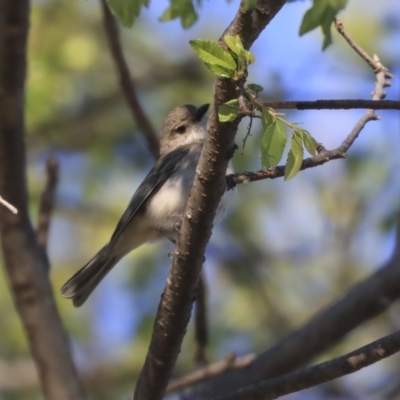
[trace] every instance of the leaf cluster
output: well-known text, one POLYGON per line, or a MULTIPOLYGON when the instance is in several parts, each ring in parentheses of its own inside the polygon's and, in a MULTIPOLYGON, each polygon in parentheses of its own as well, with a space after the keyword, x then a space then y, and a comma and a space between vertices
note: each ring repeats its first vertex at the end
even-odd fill
POLYGON ((287 143, 288 137, 287 130, 292 130, 292 138, 285 168, 285 180, 291 179, 299 172, 303 160, 304 148, 313 156, 316 156, 317 152, 318 143, 309 132, 290 122, 282 118, 282 116, 271 109, 265 108, 262 111, 262 121, 264 132, 261 144, 261 162, 263 168, 268 168, 276 166, 281 160, 287 143))
POLYGON ((345 8, 348 0, 313 0, 313 4, 311 8, 307 10, 304 16, 300 27, 299 34, 301 36, 319 27, 321 27, 324 37, 322 47, 323 50, 332 44, 332 40, 331 27, 338 13, 345 8))
MULTIPOLYGON (((261 149, 261 161, 263 169, 276 166, 282 159, 288 138, 287 129, 292 132, 292 136, 290 149, 285 170, 285 180, 291 179, 299 172, 303 160, 304 148, 315 157, 318 144, 309 132, 286 120, 272 109, 264 106, 258 99, 258 95, 263 89, 261 85, 249 83, 244 91, 244 96, 230 100, 221 105, 218 111, 219 122, 231 122, 242 116, 257 117, 260 111, 264 131, 261 149)), ((247 78, 247 67, 255 61, 254 55, 245 49, 239 36, 233 36, 225 35, 224 40, 228 50, 223 49, 217 42, 199 39, 190 41, 190 44, 199 57, 207 67, 211 71, 216 75, 225 78, 230 78, 241 83, 247 78)))
POLYGON ((216 41, 197 39, 189 42, 193 49, 211 72, 218 76, 226 78, 230 78, 236 81, 240 80, 247 75, 247 66, 255 62, 254 55, 245 49, 238 35, 234 36, 224 35, 224 40, 227 46, 228 50, 222 49, 216 41))
MULTIPOLYGON (((197 21, 198 17, 194 2, 191 0, 170 0, 170 5, 165 10, 159 19, 162 22, 164 22, 176 19, 180 19, 182 27, 186 29, 192 26, 197 21)), ((137 18, 138 18, 143 7, 149 8, 150 0, 106 0, 108 5, 113 13, 117 16, 123 26, 127 27, 131 27, 137 18)), ((201 6, 201 0, 196 0, 197 6, 201 6)))

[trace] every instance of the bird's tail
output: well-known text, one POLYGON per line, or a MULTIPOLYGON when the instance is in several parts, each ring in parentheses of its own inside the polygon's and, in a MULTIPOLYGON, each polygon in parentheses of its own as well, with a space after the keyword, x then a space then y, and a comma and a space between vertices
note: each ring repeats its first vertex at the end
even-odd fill
POLYGON ((100 282, 120 259, 122 257, 116 256, 110 256, 106 245, 84 266, 76 273, 62 286, 61 291, 63 297, 71 299, 75 307, 80 307, 87 299, 100 282))

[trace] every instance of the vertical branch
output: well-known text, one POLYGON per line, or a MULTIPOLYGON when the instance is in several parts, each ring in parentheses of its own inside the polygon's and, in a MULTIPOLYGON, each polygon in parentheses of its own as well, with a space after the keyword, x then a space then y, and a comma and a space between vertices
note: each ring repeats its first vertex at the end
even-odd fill
MULTIPOLYGON (((220 200, 225 190, 225 177, 229 161, 232 156, 238 121, 223 123, 218 120, 217 112, 220 105, 236 96, 236 83, 229 79, 218 77, 215 82, 214 91, 214 100, 208 125, 208 132, 196 171, 196 175, 191 191, 179 232, 171 268, 159 306, 153 328, 152 336, 145 362, 136 386, 133 398, 137 400, 149 399, 154 400, 162 399, 169 380, 172 374, 190 318, 196 289, 204 258, 204 253, 212 231, 213 220, 220 200)), ((248 10, 241 6, 231 24, 224 34, 239 35, 246 48, 250 46, 285 3, 287 0, 258 0, 256 9, 248 10)))
POLYGON ((195 325, 195 340, 196 344, 195 361, 197 365, 203 365, 207 363, 206 355, 205 352, 208 341, 208 332, 207 309, 207 291, 204 270, 202 270, 198 281, 196 298, 195 315, 194 323, 195 325))
POLYGON ((68 340, 55 305, 48 275, 48 265, 37 242, 36 236, 28 216, 28 201, 26 179, 26 162, 24 136, 24 99, 26 68, 26 52, 29 22, 29 0, 0 0, 0 183, 0 191, 19 211, 17 215, 0 211, 0 225, 1 243, 5 267, 14 302, 24 327, 28 339, 28 343, 38 371, 45 398, 49 400, 81 400, 85 397, 70 354, 68 340))
POLYGON ((39 207, 38 222, 36 233, 37 240, 39 245, 46 254, 47 245, 49 229, 54 205, 55 193, 58 182, 59 165, 57 159, 53 158, 48 158, 46 165, 47 179, 45 187, 43 193, 42 193, 39 207))
POLYGON ((119 31, 117 23, 114 17, 111 13, 105 0, 101 0, 103 12, 103 18, 105 29, 109 43, 110 49, 118 72, 121 89, 132 115, 138 126, 142 134, 146 139, 149 150, 156 160, 159 156, 159 142, 158 137, 155 131, 141 106, 136 93, 136 89, 133 81, 131 78, 128 66, 125 60, 121 44, 119 31))

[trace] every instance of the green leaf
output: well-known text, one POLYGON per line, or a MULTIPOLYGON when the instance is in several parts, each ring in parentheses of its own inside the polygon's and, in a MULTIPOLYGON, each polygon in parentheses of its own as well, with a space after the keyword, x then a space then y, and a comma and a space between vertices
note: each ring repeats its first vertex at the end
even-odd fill
POLYGON ((307 10, 304 16, 300 27, 299 34, 300 36, 318 27, 321 27, 324 36, 323 45, 323 50, 332 43, 331 27, 336 15, 347 5, 347 0, 313 0, 313 6, 307 10))
MULTIPOLYGON (((278 164, 282 157, 287 140, 287 133, 284 124, 279 120, 275 120, 267 126, 262 139, 261 146, 261 163, 263 168, 267 168, 272 167, 278 164)), ((268 120, 267 116, 264 120, 268 120)), ((264 116, 264 110, 263 113, 264 116)))
POLYGON ((268 108, 263 108, 262 111, 262 123, 264 130, 274 121, 275 121, 275 119, 272 114, 269 110, 268 108))
POLYGON ((255 62, 255 58, 253 54, 248 51, 244 48, 243 44, 239 35, 234 36, 226 35, 225 37, 224 35, 224 40, 228 47, 237 57, 239 61, 242 61, 247 64, 251 64, 255 62))
POLYGON ((293 136, 291 142, 291 148, 288 155, 287 162, 285 168, 285 176, 284 178, 286 182, 291 179, 299 172, 303 159, 303 142, 301 133, 297 130, 293 131, 293 136))
MULTIPOLYGON (((170 6, 167 8, 159 19, 159 21, 164 22, 179 18, 180 18, 182 27, 186 29, 192 26, 198 19, 198 15, 194 7, 192 0, 170 0, 170 6)), ((134 2, 137 0, 128 0, 134 2)))
POLYGON ((310 155, 315 156, 317 155, 317 151, 318 143, 312 135, 308 132, 304 130, 302 130, 302 137, 304 145, 305 149, 306 148, 310 155))
POLYGON ((238 55, 238 42, 237 38, 239 38, 240 45, 242 44, 238 35, 234 36, 226 35, 224 36, 224 40, 228 47, 234 54, 238 55))
POLYGON ((109 7, 112 12, 118 19, 123 26, 128 27, 132 26, 135 20, 139 15, 142 7, 146 1, 139 0, 135 1, 129 0, 106 0, 109 7))
POLYGON ((207 40, 196 39, 189 42, 191 46, 196 53, 209 69, 217 75, 227 77, 231 77, 236 68, 236 63, 234 59, 231 54, 219 47, 219 45, 215 42, 207 40))
POLYGON ((255 8, 257 4, 257 0, 243 0, 242 4, 244 9, 247 11, 248 10, 255 8))
POLYGON ((232 70, 229 70, 224 68, 217 65, 207 64, 209 63, 204 63, 207 68, 216 75, 219 76, 226 78, 230 78, 233 77, 234 73, 232 70))
POLYGON ((253 84, 251 83, 247 85, 247 89, 252 92, 254 93, 258 93, 264 90, 265 89, 261 86, 257 84, 253 84))
POLYGON ((220 122, 227 122, 234 121, 237 117, 239 113, 239 103, 238 99, 233 99, 223 104, 219 109, 218 113, 218 117, 220 122))
POLYGON ((327 0, 314 0, 311 8, 307 10, 303 17, 303 19, 300 27, 299 34, 301 36, 306 33, 316 28, 321 25, 324 11, 327 5, 327 0))

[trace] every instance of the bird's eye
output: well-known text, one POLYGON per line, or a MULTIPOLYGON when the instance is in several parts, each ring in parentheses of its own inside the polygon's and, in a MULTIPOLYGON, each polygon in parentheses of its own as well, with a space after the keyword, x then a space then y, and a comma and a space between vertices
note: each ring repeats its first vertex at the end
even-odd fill
POLYGON ((181 134, 185 133, 186 129, 186 126, 185 125, 181 125, 177 127, 176 130, 177 133, 181 134))

